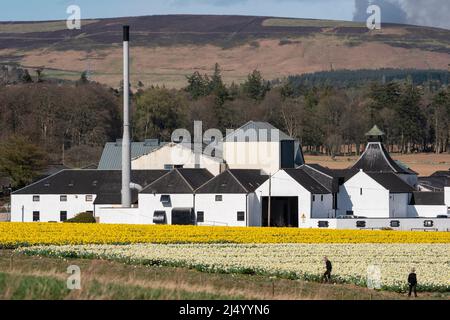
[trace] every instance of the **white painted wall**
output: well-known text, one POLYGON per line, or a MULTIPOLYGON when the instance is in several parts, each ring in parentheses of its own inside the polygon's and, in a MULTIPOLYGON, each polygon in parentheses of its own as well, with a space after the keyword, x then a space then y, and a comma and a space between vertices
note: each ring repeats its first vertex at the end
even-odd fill
POLYGON ((389 191, 379 184, 364 172, 360 172, 346 182, 340 188, 338 196, 338 207, 339 215, 345 215, 346 211, 353 211, 355 216, 361 216, 371 218, 388 218, 390 215, 390 195, 389 191))
POLYGON ((329 221, 329 229, 346 229, 353 230, 360 229, 356 227, 357 221, 366 221, 366 229, 373 229, 380 230, 383 228, 390 228, 399 231, 421 231, 425 230, 434 231, 450 231, 450 219, 417 219, 412 218, 408 219, 313 219, 309 220, 307 224, 301 226, 301 228, 318 228, 319 221, 329 221), (432 220, 434 225, 433 227, 427 228, 423 227, 426 220, 432 220), (400 227, 396 228, 391 228, 391 221, 400 221, 400 227))
MULTIPOLYGON (((256 213, 248 211, 247 200, 247 194, 196 194, 195 199, 195 212, 204 212, 204 223, 199 223, 199 225, 207 225, 228 226, 243 227, 247 225, 247 221, 237 221, 237 214, 239 211, 246 212, 246 220, 249 215, 249 221, 255 221, 255 218, 251 217, 256 213), (215 202, 216 195, 221 195, 223 201, 219 202, 215 202)), ((253 210, 257 210, 257 205, 253 204, 253 210)))
POLYGON ((335 213, 333 209, 333 195, 331 194, 326 194, 322 195, 315 195, 315 201, 312 202, 312 218, 335 218, 335 213))
POLYGON ((89 202, 86 201, 86 195, 67 195, 67 202, 60 202, 60 195, 40 195, 40 202, 33 202, 33 195, 17 195, 13 194, 11 197, 11 222, 22 222, 22 205, 24 208, 24 222, 33 222, 33 211, 40 211, 40 222, 60 221, 60 211, 67 211, 67 218, 70 219, 76 216, 77 214, 88 211, 94 211, 94 202, 97 195, 92 195, 93 201, 89 202))
MULTIPOLYGON (((289 175, 283 170, 280 170, 272 176, 272 189, 271 193, 272 197, 298 197, 299 221, 301 221, 301 217, 304 215, 307 219, 311 219, 312 209, 312 197, 311 193, 299 184, 289 175)), ((262 203, 262 197, 269 197, 269 180, 268 180, 258 188, 255 193, 258 197, 260 202, 262 203)))
POLYGON ((408 207, 410 202, 410 198, 411 198, 410 194, 390 194, 390 213, 389 217, 392 218, 407 218, 408 216, 408 207))
POLYGON ((139 208, 132 208, 110 207, 103 207, 96 208, 96 215, 99 219, 99 223, 106 224, 127 224, 131 225, 136 224, 153 224, 153 216, 141 216, 139 208))
POLYGON ((160 201, 162 194, 139 194, 139 214, 144 218, 150 217, 150 223, 153 224, 153 217, 155 211, 165 211, 167 218, 167 223, 170 224, 172 223, 172 209, 179 208, 194 208, 194 198, 193 194, 170 194, 171 199, 171 203, 167 206, 160 201))
MULTIPOLYGON (((165 165, 181 165, 185 168, 196 168, 195 154, 191 149, 180 144, 171 143, 160 148, 148 154, 132 160, 132 170, 163 170, 165 165)), ((214 175, 220 174, 221 164, 222 162, 213 158, 202 154, 199 159, 200 161, 200 168, 204 168, 210 171, 214 175)))
POLYGON ((450 208, 450 187, 445 187, 444 189, 445 203, 448 208, 450 208))
POLYGON ((423 217, 435 218, 439 215, 447 215, 447 206, 441 206, 437 205, 433 206, 434 205, 430 205, 424 206, 426 205, 418 206, 420 205, 416 205, 412 206, 408 206, 408 217, 412 218, 423 217))
POLYGON ((281 146, 280 142, 223 142, 223 157, 230 169, 260 169, 272 174, 278 171, 281 165, 281 146))

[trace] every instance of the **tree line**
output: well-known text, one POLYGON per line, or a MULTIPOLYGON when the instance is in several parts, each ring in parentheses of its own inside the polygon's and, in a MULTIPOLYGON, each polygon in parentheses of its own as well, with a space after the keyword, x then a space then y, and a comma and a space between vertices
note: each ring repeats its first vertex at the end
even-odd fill
MULTIPOLYGON (((328 84, 306 85, 289 79, 275 82, 266 80, 258 70, 253 71, 242 83, 227 84, 223 79, 221 68, 217 63, 212 74, 194 73, 186 77, 186 86, 180 90, 154 86, 146 86, 139 80, 136 91, 132 91, 132 134, 135 141, 153 138, 169 141, 174 130, 180 128, 192 129, 194 120, 202 120, 204 129, 215 128, 222 130, 237 128, 251 120, 269 122, 300 141, 306 153, 325 154, 331 156, 357 154, 361 152, 366 142, 365 133, 376 123, 386 134, 385 142, 391 152, 413 153, 418 152, 449 152, 450 91, 448 85, 415 84, 411 79, 396 81, 369 81, 353 86, 340 87, 328 84)), ((122 124, 121 117, 123 84, 117 91, 89 81, 84 72, 79 81, 72 83, 56 83, 47 81, 42 77, 35 81, 0 86, 0 176, 14 177, 14 184, 18 186, 30 182, 46 164, 62 163, 71 167, 81 167, 98 162, 104 143, 114 141, 122 136, 122 124), (20 163, 33 163, 28 168, 20 163), (11 168, 14 163, 18 164, 16 168, 11 168)))

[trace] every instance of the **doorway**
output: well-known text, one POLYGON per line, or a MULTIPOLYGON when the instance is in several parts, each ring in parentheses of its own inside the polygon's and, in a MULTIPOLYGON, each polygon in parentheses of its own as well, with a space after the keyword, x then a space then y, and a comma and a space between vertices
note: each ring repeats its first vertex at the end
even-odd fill
MULTIPOLYGON (((271 197, 271 227, 292 227, 299 228, 298 197, 271 197)), ((268 221, 268 207, 269 197, 263 197, 262 210, 262 226, 265 227, 269 226, 268 221)))

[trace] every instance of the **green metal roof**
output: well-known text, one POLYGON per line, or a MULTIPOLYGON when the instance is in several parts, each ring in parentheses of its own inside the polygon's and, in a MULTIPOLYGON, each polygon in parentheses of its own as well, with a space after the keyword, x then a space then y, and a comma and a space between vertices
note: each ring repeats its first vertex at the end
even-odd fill
POLYGON ((379 136, 384 136, 385 134, 376 124, 370 131, 366 133, 366 136, 374 136, 372 137, 379 136))

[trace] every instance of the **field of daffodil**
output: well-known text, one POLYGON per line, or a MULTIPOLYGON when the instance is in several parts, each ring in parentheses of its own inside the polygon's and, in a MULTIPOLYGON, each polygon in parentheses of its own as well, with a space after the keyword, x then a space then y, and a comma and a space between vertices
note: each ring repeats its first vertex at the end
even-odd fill
POLYGON ((378 278, 382 289, 400 291, 405 289, 408 275, 412 268, 416 268, 419 281, 419 289, 426 291, 450 291, 450 244, 288 244, 136 244, 119 246, 111 245, 49 246, 26 247, 17 250, 25 254, 65 258, 92 258, 112 260, 133 264, 186 267, 209 272, 257 274, 315 281, 319 280, 323 270, 323 257, 327 255, 333 263, 334 282, 351 283, 363 286, 367 284, 368 271, 376 267, 378 278))
POLYGON ((426 232, 369 231, 349 230, 290 229, 270 228, 240 228, 218 227, 171 226, 79 224, 24 223, 0 223, 0 248, 14 248, 22 246, 41 245, 114 244, 135 244, 142 243, 165 244, 202 243, 213 244, 224 243, 250 244, 321 243, 344 243, 348 244, 367 243, 408 243, 412 244, 429 243, 450 244, 450 233, 426 232))

